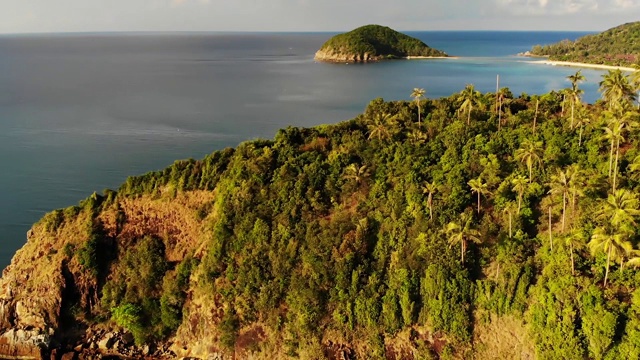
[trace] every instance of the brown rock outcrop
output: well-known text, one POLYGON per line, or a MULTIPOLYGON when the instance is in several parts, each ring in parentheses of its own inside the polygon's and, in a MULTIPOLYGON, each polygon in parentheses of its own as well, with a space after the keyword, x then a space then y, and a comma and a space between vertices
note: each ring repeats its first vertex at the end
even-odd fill
POLYGON ((381 57, 377 57, 372 55, 368 53, 360 54, 355 54, 343 53, 332 51, 319 50, 315 55, 315 60, 319 61, 328 62, 368 62, 377 61, 381 60, 381 57))

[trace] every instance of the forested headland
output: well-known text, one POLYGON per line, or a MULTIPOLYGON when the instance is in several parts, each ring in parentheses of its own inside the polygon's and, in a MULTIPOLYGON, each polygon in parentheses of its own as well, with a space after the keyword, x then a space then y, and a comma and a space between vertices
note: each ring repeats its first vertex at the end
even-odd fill
POLYGON ((640 60, 638 56, 640 53, 640 22, 634 22, 621 25, 607 30, 601 33, 584 36, 574 41, 568 39, 554 44, 542 45, 536 45, 531 49, 530 54, 536 56, 547 56, 552 60, 616 66, 626 66, 637 65, 640 60))
POLYGON ((514 95, 505 87, 497 93, 479 93, 472 85, 444 99, 426 99, 424 89, 414 89, 411 101, 373 100, 357 118, 333 125, 281 129, 272 140, 255 140, 213 153, 202 160, 181 160, 164 170, 129 178, 118 190, 92 195, 77 206, 50 212, 31 229, 29 240, 0 279, 0 343, 14 354, 56 348, 63 352, 166 356, 264 358, 347 359, 494 359, 521 358, 558 359, 631 359, 640 357, 640 231, 640 189, 639 112, 635 101, 640 79, 612 70, 600 80, 603 99, 593 104, 582 103, 581 72, 569 76, 569 88, 541 95, 514 95), (106 331, 132 335, 131 341, 105 342, 98 337, 106 331))

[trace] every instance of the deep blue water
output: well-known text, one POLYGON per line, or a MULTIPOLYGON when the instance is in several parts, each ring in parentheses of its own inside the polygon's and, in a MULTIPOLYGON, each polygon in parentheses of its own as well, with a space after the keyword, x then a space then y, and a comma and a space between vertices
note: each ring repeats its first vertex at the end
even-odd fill
MULTIPOLYGON (((494 91, 496 74, 501 75, 501 85, 511 88, 513 93, 540 93, 569 86, 565 77, 577 70, 533 64, 513 55, 536 44, 576 38, 586 33, 538 32, 411 32, 428 44, 462 58, 455 60, 411 60, 362 65, 341 65, 314 63, 313 54, 332 33, 232 33, 23 35, 0 36, 0 267, 6 266, 15 252, 26 240, 25 232, 47 211, 75 204, 93 192, 118 187, 128 176, 162 168, 181 158, 200 158, 212 151, 258 137, 272 138, 277 129, 288 126, 310 126, 353 118, 372 98, 407 99, 413 87, 424 87, 429 97, 447 96, 472 82, 481 91, 494 91)), ((583 85, 586 100, 593 101, 598 97, 597 85, 603 71, 583 70, 588 82, 583 85)))

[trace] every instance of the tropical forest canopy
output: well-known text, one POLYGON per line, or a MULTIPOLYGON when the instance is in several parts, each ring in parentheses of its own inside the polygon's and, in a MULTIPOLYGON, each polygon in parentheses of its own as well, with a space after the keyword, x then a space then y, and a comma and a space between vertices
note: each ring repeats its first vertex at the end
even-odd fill
POLYGON ((567 39, 555 44, 545 45, 537 45, 532 48, 531 54, 538 56, 549 56, 551 60, 576 62, 622 66, 626 66, 637 64, 640 59, 640 22, 635 22, 622 25, 597 34, 588 35, 573 41, 567 39))
POLYGON ((307 129, 291 127, 279 131, 273 140, 255 140, 211 154, 204 159, 180 161, 165 170, 129 178, 120 189, 87 199, 81 206, 51 213, 39 223, 52 233, 84 216, 89 220, 87 242, 68 245, 62 255, 69 264, 83 267, 99 280, 99 301, 91 306, 75 307, 76 322, 112 322, 131 330, 139 343, 165 339, 200 325, 186 309, 196 294, 205 294, 218 313, 215 323, 220 335, 217 346, 224 351, 238 350, 240 333, 258 323, 270 336, 252 346, 254 352, 281 351, 281 355, 309 358, 328 352, 333 343, 357 358, 385 358, 404 350, 428 358, 513 358, 529 353, 543 359, 631 359, 640 357, 640 175, 639 127, 640 115, 634 100, 639 78, 630 79, 613 70, 602 78, 602 100, 592 105, 581 102, 581 72, 569 77, 572 87, 556 93, 514 96, 507 88, 483 95, 470 84, 461 93, 437 100, 425 99, 423 89, 414 89, 412 102, 373 100, 362 114, 350 121, 307 129), (177 244, 172 233, 140 233, 136 241, 126 240, 126 229, 135 219, 121 210, 137 198, 169 203, 201 198, 204 192, 212 195, 189 215, 204 228, 203 247, 176 255, 177 244), (112 217, 118 226, 106 232, 103 222, 112 217))

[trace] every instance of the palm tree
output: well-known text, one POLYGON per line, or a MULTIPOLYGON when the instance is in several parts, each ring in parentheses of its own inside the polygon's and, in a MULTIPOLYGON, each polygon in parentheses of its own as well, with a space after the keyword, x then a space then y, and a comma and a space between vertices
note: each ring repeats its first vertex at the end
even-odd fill
POLYGON ((562 224, 561 231, 564 232, 565 226, 566 211, 567 199, 570 191, 569 178, 566 172, 558 169, 557 173, 551 176, 551 181, 549 184, 550 188, 549 193, 552 194, 562 194, 562 202, 563 206, 562 219, 562 224))
POLYGON ((464 112, 466 111, 467 115, 467 125, 470 125, 470 119, 473 108, 479 104, 481 95, 479 91, 475 90, 475 88, 472 84, 468 84, 463 91, 459 94, 458 101, 462 101, 459 111, 464 112))
POLYGON ((369 133, 368 139, 376 138, 381 141, 384 139, 388 139, 392 136, 389 128, 390 122, 396 118, 388 113, 376 113, 372 120, 367 121, 367 126, 369 133))
POLYGON ((425 133, 419 128, 414 128, 407 136, 407 137, 413 145, 418 145, 426 142, 428 138, 426 133, 425 133))
POLYGON ((515 155, 518 160, 526 164, 529 172, 529 182, 531 182, 533 178, 532 176, 533 166, 538 163, 541 163, 543 145, 543 141, 532 141, 527 139, 523 141, 521 148, 516 151, 515 155))
POLYGON ((444 232, 448 238, 448 240, 450 247, 458 243, 461 245, 461 262, 464 266, 464 258, 467 246, 467 242, 470 241, 477 243, 481 243, 480 232, 476 229, 474 227, 472 214, 466 212, 461 215, 458 222, 450 222, 447 226, 444 232))
POLYGON ((430 220, 433 220, 433 200, 434 196, 438 189, 438 188, 437 184, 435 182, 427 183, 423 186, 423 193, 428 195, 427 196, 427 204, 429 208, 430 216, 430 220))
POLYGON ((573 229, 564 238, 565 244, 569 246, 570 253, 571 267, 572 275, 575 275, 575 269, 574 250, 583 247, 585 243, 584 233, 579 229, 573 229))
POLYGON ((357 164, 353 163, 346 167, 345 174, 345 178, 353 180, 358 186, 366 179, 371 175, 367 166, 367 165, 358 166, 357 164))
POLYGON ((578 83, 585 81, 587 79, 581 74, 581 70, 579 70, 573 75, 571 75, 567 76, 567 79, 571 82, 572 86, 572 89, 577 89, 578 87, 578 83))
POLYGON ((578 88, 578 84, 586 79, 581 73, 581 69, 573 75, 567 76, 567 79, 571 82, 572 86, 571 91, 570 89, 569 95, 571 102, 572 109, 571 110, 571 123, 570 128, 573 129, 574 118, 574 114, 575 110, 577 104, 581 102, 581 95, 584 91, 578 88))
POLYGON ((632 161, 629 165, 629 171, 632 172, 636 172, 640 171, 640 155, 637 155, 632 161))
POLYGON ((418 123, 419 127, 421 123, 420 100, 424 97, 425 93, 425 90, 421 88, 414 88, 410 96, 415 100, 418 110, 418 123))
POLYGON ((579 148, 581 145, 582 141, 582 137, 584 128, 590 125, 592 121, 589 111, 587 111, 584 107, 580 107, 576 115, 576 124, 575 124, 579 129, 579 148))
POLYGON ((569 188, 571 196, 571 210, 572 216, 575 215, 575 209, 576 201, 578 196, 584 196, 584 191, 585 183, 584 172, 579 165, 575 163, 567 167, 566 171, 569 182, 569 188))
POLYGON ((576 89, 574 90, 570 90, 568 94, 571 102, 571 116, 570 129, 573 129, 574 125, 575 113, 575 109, 581 105, 581 95, 585 92, 581 89, 576 89))
POLYGON ((471 188, 472 192, 478 193, 477 194, 477 212, 480 213, 481 199, 481 195, 485 195, 491 193, 488 189, 488 184, 484 182, 483 181, 480 176, 478 178, 470 180, 468 184, 471 188))
POLYGON ((624 136, 631 128, 635 128, 638 126, 637 113, 630 111, 623 110, 622 108, 617 108, 613 111, 605 111, 605 117, 608 121, 608 126, 604 128, 605 134, 604 138, 611 141, 612 147, 610 153, 610 177, 613 171, 612 188, 615 193, 617 184, 618 164, 620 149, 620 144, 626 140, 624 136), (615 160, 613 160, 613 149, 615 146, 615 160))
POLYGON ((630 81, 634 89, 637 94, 638 106, 640 109, 640 65, 636 64, 632 65, 635 69, 635 70, 631 75, 630 81))
POLYGON ((508 218, 509 230, 509 237, 511 240, 512 236, 512 219, 515 208, 514 204, 511 200, 510 202, 508 202, 503 210, 503 214, 507 214, 508 218))
POLYGON ((530 182, 525 176, 520 175, 513 179, 512 180, 512 186, 513 184, 512 190, 518 194, 518 213, 520 213, 523 196, 530 182))
POLYGON ((604 133, 603 139, 610 141, 609 167, 608 176, 611 177, 613 172, 613 167, 614 151, 616 148, 616 144, 619 144, 621 138, 623 139, 622 135, 624 126, 624 124, 620 122, 615 119, 610 119, 607 126, 603 127, 604 133))
POLYGON ((609 70, 608 73, 602 76, 603 80, 599 84, 603 99, 609 104, 609 109, 622 106, 625 103, 627 103, 631 100, 635 99, 635 93, 633 88, 629 81, 628 77, 623 74, 621 70, 618 69, 614 70, 609 70))
POLYGON ((640 267, 640 251, 634 249, 633 251, 632 249, 629 255, 629 259, 627 262, 628 265, 636 268, 640 267))
POLYGON ((598 219, 618 229, 630 229, 636 224, 635 219, 636 216, 640 215, 640 201, 634 193, 625 189, 620 189, 608 195, 607 199, 600 202, 600 210, 595 213, 598 219))
POLYGON ((625 255, 629 254, 632 249, 632 245, 627 239, 627 233, 623 231, 618 231, 618 229, 610 224, 605 224, 607 225, 595 229, 588 245, 592 255, 595 256, 598 252, 602 251, 607 254, 606 270, 605 274, 604 285, 606 288, 610 265, 610 261, 619 259, 623 261, 625 255))
POLYGON ((502 124, 502 110, 503 104, 509 93, 509 92, 508 88, 502 88, 497 91, 496 96, 497 107, 498 113, 498 129, 500 129, 502 124))

